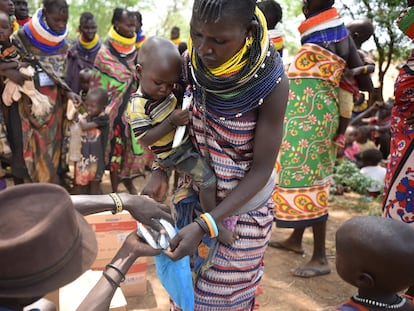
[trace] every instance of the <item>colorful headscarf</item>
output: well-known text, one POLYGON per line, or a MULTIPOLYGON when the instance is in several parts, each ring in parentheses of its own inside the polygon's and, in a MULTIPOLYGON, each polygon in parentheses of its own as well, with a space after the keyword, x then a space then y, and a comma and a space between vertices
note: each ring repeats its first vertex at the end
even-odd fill
POLYGON ((396 22, 400 30, 407 36, 411 39, 414 39, 414 7, 410 7, 402 11, 396 22))
POLYGON ((23 27, 24 31, 31 43, 33 45, 40 49, 43 53, 53 54, 61 48, 66 43, 66 39, 68 32, 67 27, 61 32, 56 32, 50 29, 45 20, 42 9, 40 7, 35 13, 30 21, 26 23, 23 27))

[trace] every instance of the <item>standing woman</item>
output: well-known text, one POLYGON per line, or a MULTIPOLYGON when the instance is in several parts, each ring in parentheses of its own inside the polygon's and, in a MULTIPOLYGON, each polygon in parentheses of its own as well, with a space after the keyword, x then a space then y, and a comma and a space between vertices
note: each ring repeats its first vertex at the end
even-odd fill
MULTIPOLYGON (((275 190, 274 197, 276 205, 275 214, 277 227, 294 228, 293 232, 287 240, 274 242, 270 246, 291 250, 297 253, 303 253, 302 239, 305 228, 312 227, 314 240, 313 254, 309 261, 294 271, 294 276, 311 277, 330 273, 325 247, 326 225, 328 214, 328 200, 330 184, 330 176, 333 172, 337 152, 333 140, 337 132, 339 119, 338 104, 339 83, 345 67, 352 68, 362 66, 356 47, 337 11, 333 6, 335 0, 303 0, 303 10, 306 20, 299 26, 302 46, 296 55, 288 70, 290 89, 289 99, 285 117, 284 134, 278 161, 279 175, 279 182, 275 190)), ((368 73, 356 77, 358 85, 366 89, 373 86, 368 73)))
MULTIPOLYGON (((388 163, 383 200, 383 216, 389 218, 397 219, 414 227, 413 209, 414 203, 414 51, 413 49, 405 65, 401 68, 395 84, 394 92, 395 96, 395 103, 392 109, 391 124, 391 133, 390 156, 388 163)), ((413 31, 409 30, 414 28, 414 0, 408 0, 407 3, 408 8, 403 11, 397 21, 399 27, 410 39, 414 39, 413 31)), ((414 295, 414 283, 409 290, 410 295, 414 295)))
POLYGON ((61 160, 62 151, 63 125, 68 99, 70 99, 76 104, 80 103, 80 98, 72 92, 64 81, 65 65, 68 47, 66 42, 68 14, 68 6, 65 0, 43 0, 43 7, 37 10, 30 21, 25 24, 18 32, 13 35, 13 42, 23 61, 29 63, 35 70, 34 77, 36 88, 43 96, 36 96, 36 108, 32 98, 23 95, 17 104, 21 121, 22 135, 23 156, 29 179, 34 182, 62 183, 64 164, 61 160))
POLYGON ((89 68, 93 68, 94 64, 95 58, 101 46, 101 41, 97 33, 97 26, 95 16, 91 13, 87 12, 83 12, 80 17, 79 22, 79 36, 73 46, 69 49, 67 65, 66 80, 68 84, 75 93, 79 94, 80 90, 80 79, 79 74, 82 69, 89 68))
POLYGON ((116 8, 113 13, 112 24, 106 40, 102 46, 96 57, 94 66, 97 72, 93 82, 97 87, 108 90, 109 100, 106 110, 110 120, 110 133, 105 155, 105 161, 110 172, 112 191, 117 192, 119 181, 123 182, 130 194, 138 194, 132 182, 132 178, 143 175, 145 171, 146 159, 145 155, 135 156, 132 150, 130 128, 127 119, 126 110, 130 95, 137 90, 137 81, 135 75, 135 67, 137 63, 136 36, 136 28, 137 22, 135 13, 122 8, 116 8))
MULTIPOLYGON (((217 207, 197 218, 197 211, 187 208, 195 205, 188 196, 175 206, 178 217, 177 222, 183 226, 170 244, 172 252, 165 253, 175 260, 197 251, 195 288, 195 310, 253 310, 256 291, 263 274, 263 257, 271 234, 273 215, 273 202, 271 196, 274 186, 274 165, 281 141, 284 115, 288 93, 288 84, 281 59, 273 45, 269 44, 265 18, 257 7, 255 0, 195 0, 193 7, 190 28, 191 39, 185 61, 184 74, 188 81, 194 100, 190 109, 190 121, 188 125, 194 146, 209 162, 217 177, 217 207), (213 230, 215 223, 221 222, 238 237, 231 245, 224 245, 214 238, 217 232, 208 230, 207 222, 213 230)), ((144 192, 160 200, 166 193, 167 175, 158 168, 153 174, 144 192)))

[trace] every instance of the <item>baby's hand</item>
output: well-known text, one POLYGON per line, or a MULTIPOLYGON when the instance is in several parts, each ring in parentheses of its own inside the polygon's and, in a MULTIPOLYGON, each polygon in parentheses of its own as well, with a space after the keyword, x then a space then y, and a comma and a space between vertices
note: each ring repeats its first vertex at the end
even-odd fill
POLYGON ((170 115, 169 118, 168 116, 170 122, 176 126, 179 126, 188 124, 189 120, 189 116, 188 109, 183 110, 179 109, 175 109, 170 115))

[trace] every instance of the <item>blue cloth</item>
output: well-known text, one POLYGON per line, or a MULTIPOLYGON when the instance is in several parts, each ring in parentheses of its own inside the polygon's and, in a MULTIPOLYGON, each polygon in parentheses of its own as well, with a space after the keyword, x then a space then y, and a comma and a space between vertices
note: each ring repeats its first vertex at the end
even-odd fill
POLYGON ((173 301, 184 311, 194 311, 194 292, 192 280, 192 274, 190 266, 190 258, 187 256, 177 261, 173 261, 164 254, 159 255, 154 257, 157 275, 161 283, 168 293, 173 301))

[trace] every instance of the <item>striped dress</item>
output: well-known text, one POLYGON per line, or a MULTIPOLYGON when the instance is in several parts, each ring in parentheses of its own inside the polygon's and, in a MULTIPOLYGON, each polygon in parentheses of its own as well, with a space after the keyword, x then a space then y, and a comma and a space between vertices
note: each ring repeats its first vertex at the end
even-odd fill
MULTIPOLYGON (((256 210, 237 216, 228 217, 224 222, 227 228, 238 234, 240 238, 230 246, 226 246, 220 243, 215 239, 204 238, 198 249, 195 269, 197 273, 195 285, 195 310, 213 310, 217 311, 226 310, 252 310, 254 305, 255 291, 264 272, 263 259, 266 247, 271 234, 273 215, 273 202, 271 197, 268 202, 256 210)), ((256 120, 244 118, 224 121, 210 117, 204 121, 200 110, 195 105, 190 108, 191 115, 189 128, 194 143, 202 155, 206 157, 208 151, 217 179, 217 198, 218 202, 224 199, 238 184, 250 168, 252 164, 254 139, 256 120)), ((181 310, 176 306, 172 306, 172 310, 181 310)))

